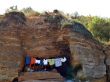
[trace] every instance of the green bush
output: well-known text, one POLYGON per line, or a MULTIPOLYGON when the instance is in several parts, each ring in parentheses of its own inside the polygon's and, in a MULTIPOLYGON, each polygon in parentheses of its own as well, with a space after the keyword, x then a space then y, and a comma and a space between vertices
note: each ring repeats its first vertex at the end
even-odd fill
POLYGON ((30 7, 26 8, 23 8, 21 11, 27 16, 36 16, 40 15, 40 13, 35 11, 30 7))
POLYGON ((103 18, 95 17, 94 17, 91 22, 91 23, 88 24, 89 29, 93 34, 95 38, 102 42, 108 42, 110 39, 110 22, 103 18))

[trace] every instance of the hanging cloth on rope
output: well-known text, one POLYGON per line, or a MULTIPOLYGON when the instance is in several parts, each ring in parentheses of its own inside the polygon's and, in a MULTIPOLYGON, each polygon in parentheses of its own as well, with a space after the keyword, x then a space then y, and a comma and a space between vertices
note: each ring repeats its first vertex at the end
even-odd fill
POLYGON ((43 59, 43 61, 44 65, 48 65, 48 60, 47 59, 43 59))
POLYGON ((34 65, 36 60, 37 59, 32 57, 31 59, 30 66, 31 68, 31 65, 34 65))
POLYGON ((62 64, 61 58, 56 58, 55 61, 55 67, 59 67, 63 65, 62 64))
POLYGON ((49 64, 50 66, 55 64, 55 60, 53 59, 48 59, 49 64))
POLYGON ((62 58, 61 59, 62 62, 66 62, 67 58, 66 60, 66 57, 62 58))
POLYGON ((30 64, 31 59, 30 56, 26 56, 25 59, 25 64, 26 66, 30 64))
POLYGON ((35 62, 36 64, 40 64, 41 60, 36 59, 35 62))

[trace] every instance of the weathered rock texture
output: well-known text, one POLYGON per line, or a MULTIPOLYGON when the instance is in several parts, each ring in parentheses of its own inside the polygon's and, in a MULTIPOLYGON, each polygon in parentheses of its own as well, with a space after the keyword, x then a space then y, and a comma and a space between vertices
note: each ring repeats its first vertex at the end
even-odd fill
MULTIPOLYGON (((73 27, 70 31, 68 35, 66 33, 65 37, 66 36, 70 37, 68 38, 70 45, 71 52, 74 60, 72 62, 74 67, 75 62, 77 64, 79 62, 80 62, 83 68, 83 73, 84 71, 85 76, 90 82, 94 82, 95 80, 93 79, 97 79, 96 82, 107 82, 105 81, 107 80, 103 77, 105 77, 106 73, 106 66, 104 62, 105 58, 105 54, 103 52, 103 47, 95 40, 91 37, 91 38, 89 37, 88 39, 88 36, 84 36, 84 35, 81 31, 80 33, 73 31, 75 30, 71 31, 71 30, 75 28, 73 27), (104 78, 104 79, 105 80, 100 80, 102 78, 104 78), (98 80, 99 78, 99 81, 98 80)), ((80 24, 78 28, 77 26, 77 30, 79 28, 79 31, 81 26, 82 28, 82 25, 81 25, 80 24)), ((67 30, 67 29, 68 28, 64 29, 67 30)), ((69 28, 71 28, 70 26, 69 28)))
POLYGON ((85 74, 87 77, 88 78, 93 78, 91 79, 96 78, 101 78, 105 76, 106 74, 106 67, 104 63, 105 54, 99 49, 98 50, 98 46, 97 48, 96 46, 93 42, 89 41, 88 42, 86 38, 85 41, 83 38, 80 43, 80 41, 75 41, 77 42, 73 41, 70 43, 73 45, 70 46, 72 50, 73 55, 74 54, 73 56, 74 58, 74 55, 78 55, 79 57, 79 59, 83 67, 83 70, 85 74))
POLYGON ((13 78, 18 76, 18 72, 20 61, 21 63, 22 53, 21 46, 21 42, 19 38, 18 32, 17 28, 18 29, 19 24, 17 24, 17 19, 18 21, 20 17, 18 14, 18 18, 14 17, 16 18, 9 16, 7 18, 7 14, 5 18, 4 16, 4 20, 1 22, 0 29, 0 81, 5 82, 5 81, 7 82, 12 80, 13 78))
MULTIPOLYGON (((38 73, 34 72, 30 72, 32 73, 27 72, 23 73, 25 74, 19 77, 19 81, 23 82, 21 81, 27 81, 28 82, 29 80, 36 80, 37 81, 38 80, 42 82, 43 80, 43 82, 46 81, 51 82, 51 81, 55 82, 53 81, 58 82, 64 82, 64 79, 59 73, 55 72, 51 71, 53 72, 36 72, 38 73), (31 77, 30 75, 31 73, 31 77), (46 75, 45 76, 45 74, 46 74, 46 75)), ((32 81, 30 81, 30 82, 31 82, 32 81)))
MULTIPOLYGON (((84 28, 84 26, 78 23, 74 23, 71 25, 67 25, 61 28, 60 21, 63 20, 63 19, 61 15, 56 15, 56 13, 51 15, 51 14, 44 15, 32 18, 27 18, 27 21, 25 17, 22 13, 13 12, 13 13, 6 14, 6 15, 0 24, 0 80, 4 82, 8 80, 11 81, 13 78, 18 76, 18 71, 22 65, 21 65, 23 57, 25 52, 30 54, 32 56, 46 58, 48 58, 60 56, 63 54, 66 54, 67 56, 71 56, 71 63, 74 67, 77 64, 81 64, 83 69, 84 75, 88 81, 89 80, 91 82, 106 82, 106 78, 107 70, 106 72, 107 66, 107 65, 110 66, 110 51, 108 47, 105 52, 105 54, 103 48, 100 43, 93 39, 93 38, 90 32, 84 28), (67 55, 71 53, 71 55, 67 55), (106 58, 106 63, 105 61, 106 58), (107 54, 107 58, 106 56, 107 54)), ((109 77, 110 79, 110 75, 109 73, 109 77)), ((109 70, 107 71, 110 71, 110 67, 109 70)))
POLYGON ((106 46, 105 48, 104 46, 104 52, 106 55, 106 61, 105 59, 107 70, 107 76, 108 82, 110 81, 110 46, 106 46))

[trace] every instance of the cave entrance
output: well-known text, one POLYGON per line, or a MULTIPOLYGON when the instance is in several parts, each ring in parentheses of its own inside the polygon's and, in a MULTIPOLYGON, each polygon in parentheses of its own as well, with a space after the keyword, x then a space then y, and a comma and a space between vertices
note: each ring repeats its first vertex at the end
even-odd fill
MULTIPOLYGON (((59 72, 60 72, 61 75, 66 76, 62 73, 67 70, 67 67, 71 66, 71 62, 70 64, 71 60, 71 57, 72 59, 70 50, 69 46, 69 42, 67 41, 59 41, 55 43, 54 44, 55 48, 58 48, 56 49, 60 51, 58 54, 60 55, 56 55, 51 57, 49 55, 48 59, 47 57, 36 57, 38 56, 33 54, 29 51, 25 51, 26 53, 24 57, 25 60, 22 62, 26 62, 24 64, 23 71, 26 72, 30 72, 45 71, 53 71, 51 70, 55 69, 59 72)), ((53 53, 55 52, 50 52, 53 53)))
POLYGON ((62 41, 57 42, 55 45, 54 43, 56 49, 60 50, 60 54, 59 52, 60 55, 56 55, 56 54, 52 57, 50 57, 46 59, 45 57, 43 58, 40 57, 39 59, 37 55, 34 55, 34 57, 32 56, 33 54, 30 55, 30 54, 26 52, 27 55, 25 55, 24 60, 25 58, 24 63, 25 61, 23 69, 22 73, 23 72, 39 73, 40 72, 45 73, 45 75, 49 73, 46 72, 50 72, 54 71, 64 78, 65 79, 73 79, 73 70, 70 62, 71 60, 70 50, 68 42, 62 41))

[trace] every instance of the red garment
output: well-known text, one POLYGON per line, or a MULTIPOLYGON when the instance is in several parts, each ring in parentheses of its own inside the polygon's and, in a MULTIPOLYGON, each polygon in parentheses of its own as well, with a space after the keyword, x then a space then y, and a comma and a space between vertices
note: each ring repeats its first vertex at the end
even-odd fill
POLYGON ((36 58, 31 57, 33 58, 31 58, 30 67, 34 64, 35 64, 36 58))

